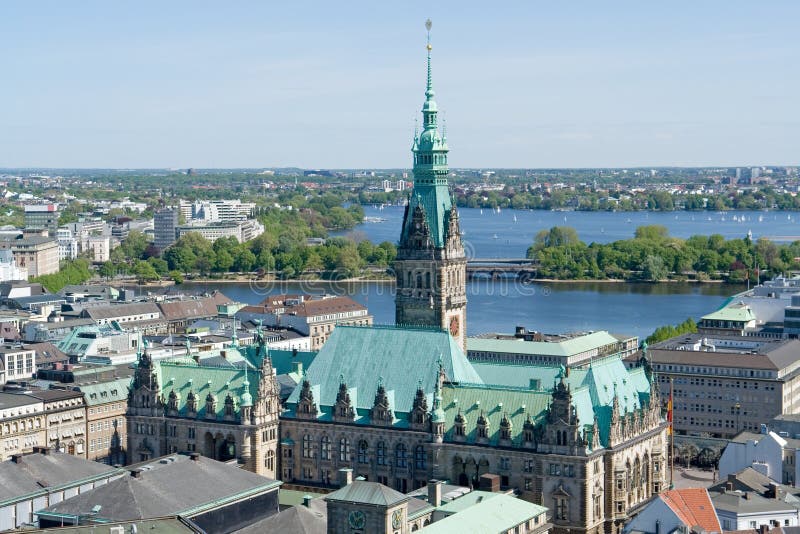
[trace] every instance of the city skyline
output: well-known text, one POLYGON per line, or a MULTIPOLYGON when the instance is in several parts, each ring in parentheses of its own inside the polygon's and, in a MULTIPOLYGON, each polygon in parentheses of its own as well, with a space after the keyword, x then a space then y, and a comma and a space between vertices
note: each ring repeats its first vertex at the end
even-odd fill
POLYGON ((528 5, 496 10, 469 4, 452 7, 412 6, 403 10, 388 6, 315 4, 310 8, 248 4, 222 10, 210 4, 137 4, 136 9, 90 3, 77 7, 47 3, 3 5, 9 30, 0 38, 11 53, 0 58, 0 67, 12 81, 0 87, 0 98, 14 104, 0 112, 5 127, 0 134, 0 167, 109 168, 271 168, 410 168, 410 145, 422 95, 417 82, 425 68, 425 19, 431 17, 435 87, 441 99, 455 168, 544 168, 793 165, 800 126, 800 107, 793 105, 791 89, 800 79, 791 66, 800 54, 790 26, 800 8, 789 2, 772 2, 768 6, 715 2, 670 9, 627 2, 601 8, 587 3, 567 6, 528 5))

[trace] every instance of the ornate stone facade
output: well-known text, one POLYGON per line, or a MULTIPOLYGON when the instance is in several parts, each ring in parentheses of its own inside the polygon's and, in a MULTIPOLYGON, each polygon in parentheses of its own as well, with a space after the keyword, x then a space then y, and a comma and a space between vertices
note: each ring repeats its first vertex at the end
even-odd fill
MULTIPOLYGON (((199 452, 205 456, 219 460, 237 459, 246 469, 271 478, 277 478, 277 442, 278 438, 279 388, 263 336, 259 332, 255 346, 239 347, 236 340, 219 353, 194 353, 193 357, 154 362, 146 350, 140 354, 128 401, 127 434, 129 462, 137 462, 180 451, 199 452)), ((186 352, 192 354, 190 346, 186 352)))

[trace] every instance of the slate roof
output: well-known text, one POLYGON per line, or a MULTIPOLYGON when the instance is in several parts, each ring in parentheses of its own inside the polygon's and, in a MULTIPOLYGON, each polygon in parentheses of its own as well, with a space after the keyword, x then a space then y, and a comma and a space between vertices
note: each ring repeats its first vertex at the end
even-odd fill
POLYGON ((93 306, 85 308, 81 313, 81 317, 87 317, 96 321, 101 320, 113 319, 117 317, 160 313, 157 304, 150 302, 121 304, 102 306, 93 306))
POLYGON ((408 496, 377 482, 354 480, 352 483, 329 494, 323 498, 327 501, 336 501, 367 504, 389 507, 405 501, 412 498, 408 496))
POLYGON ((183 455, 172 455, 153 461, 128 467, 129 472, 136 469, 142 471, 138 477, 125 476, 44 509, 41 514, 55 516, 59 514, 73 515, 82 514, 96 506, 102 507, 95 518, 116 521, 169 516, 181 514, 190 517, 212 506, 216 507, 273 489, 277 491, 280 482, 213 460, 200 456, 195 460, 183 455))
POLYGON ((722 528, 709 495, 705 488, 687 488, 664 491, 658 496, 688 528, 698 526, 707 532, 721 532, 722 528))
POLYGON ((797 507, 778 499, 772 499, 763 497, 754 493, 748 493, 746 498, 744 493, 730 492, 718 493, 712 495, 711 500, 716 510, 731 512, 739 515, 743 514, 764 513, 793 512, 797 512, 797 507))
POLYGON ((216 317, 218 313, 217 308, 217 304, 226 304, 233 301, 220 292, 215 292, 210 296, 162 302, 158 304, 160 310, 163 317, 171 321, 216 317))
POLYGON ((40 342, 38 343, 26 343, 22 346, 27 350, 34 350, 36 354, 36 365, 39 366, 46 365, 58 362, 68 362, 70 358, 53 344, 48 342, 40 342))
MULTIPOLYGON (((439 330, 392 327, 369 327, 337 326, 314 359, 307 371, 306 376, 314 392, 315 401, 320 409, 320 418, 329 417, 339 388, 341 375, 350 390, 351 401, 358 412, 356 417, 366 417, 372 406, 380 377, 390 400, 391 407, 395 414, 411 412, 418 383, 428 396, 428 406, 432 405, 434 388, 438 373, 440 359, 448 381, 481 384, 482 380, 465 356, 457 343, 448 333, 439 330)), ((290 405, 297 404, 302 386, 298 386, 286 402, 290 405)))
POLYGON ((0 504, 10 501, 20 500, 25 496, 54 490, 59 487, 74 484, 80 481, 97 479, 113 475, 125 471, 100 463, 91 461, 67 454, 49 450, 48 454, 36 453, 23 455, 20 464, 12 461, 0 462, 0 478, 3 482, 0 486, 0 504))
MULTIPOLYGON (((439 533, 480 534, 509 531, 519 524, 546 513, 547 508, 504 494, 498 494, 492 498, 483 500, 463 510, 448 516, 423 528, 420 532, 434 534, 439 533)), ((459 499, 449 503, 446 507, 457 503, 459 499)))
MULTIPOLYGON (((164 518, 147 519, 136 521, 131 521, 107 523, 103 524, 103 527, 110 532, 111 527, 119 527, 123 529, 122 531, 128 533, 135 531, 150 534, 191 534, 202 532, 179 517, 168 517, 164 518)), ((39 534, 97 534, 100 530, 96 524, 83 524, 78 526, 74 526, 56 527, 33 530, 29 532, 35 532, 39 534)))
POLYGON ((271 532, 285 534, 327 534, 327 515, 302 505, 296 505, 277 514, 254 523, 236 531, 231 534, 261 534, 271 532))
MULTIPOLYGON (((20 394, 0 392, 0 410, 22 406, 37 404, 40 400, 24 394, 20 394)), ((0 465, 4 465, 1 462, 0 465)), ((2 479, 1 475, 0 479, 2 479)))

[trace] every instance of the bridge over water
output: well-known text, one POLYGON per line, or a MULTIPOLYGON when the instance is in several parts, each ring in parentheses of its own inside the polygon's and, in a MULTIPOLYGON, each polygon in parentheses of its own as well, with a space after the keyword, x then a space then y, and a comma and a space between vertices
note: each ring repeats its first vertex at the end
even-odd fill
POLYGON ((514 277, 522 281, 531 280, 535 277, 537 270, 537 262, 529 258, 473 258, 468 260, 466 270, 469 279, 478 278, 488 278, 495 279, 503 277, 514 277))

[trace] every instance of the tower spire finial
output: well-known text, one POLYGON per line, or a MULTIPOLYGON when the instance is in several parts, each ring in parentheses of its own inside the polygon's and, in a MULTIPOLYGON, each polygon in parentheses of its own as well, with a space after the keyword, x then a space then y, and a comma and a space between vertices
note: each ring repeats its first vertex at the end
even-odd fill
POLYGON ((427 78, 426 97, 430 100, 434 97, 434 92, 432 82, 432 78, 431 55, 432 46, 430 40, 430 32, 432 25, 432 21, 429 19, 427 19, 425 25, 427 32, 427 43, 426 47, 427 51, 427 78))

